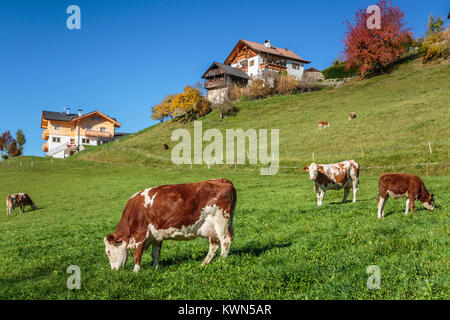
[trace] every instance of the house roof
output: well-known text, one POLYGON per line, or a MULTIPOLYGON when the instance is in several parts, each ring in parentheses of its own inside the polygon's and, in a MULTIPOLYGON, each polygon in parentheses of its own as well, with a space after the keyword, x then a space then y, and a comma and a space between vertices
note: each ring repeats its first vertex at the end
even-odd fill
POLYGON ((42 115, 43 119, 48 120, 64 121, 69 122, 71 121, 79 115, 75 114, 69 114, 62 112, 47 111, 43 111, 42 115))
POLYGON ((306 72, 320 72, 320 71, 314 68, 310 68, 306 70, 304 71, 306 72))
POLYGON ((292 51, 285 48, 280 48, 272 46, 269 48, 263 44, 251 41, 240 39, 235 47, 225 61, 225 63, 231 63, 232 58, 235 49, 242 45, 246 45, 254 51, 267 53, 275 55, 305 63, 310 63, 310 61, 304 59, 299 56, 292 51))
POLYGON ((120 127, 121 125, 116 119, 108 116, 97 110, 83 115, 82 116, 78 116, 78 114, 71 114, 73 113, 68 114, 63 112, 59 112, 49 111, 44 110, 42 113, 42 121, 45 120, 61 121, 66 122, 72 122, 76 120, 80 120, 86 117, 88 117, 94 114, 98 114, 102 116, 112 122, 113 122, 116 127, 120 127))
POLYGON ((215 65, 219 67, 224 73, 234 76, 242 78, 249 80, 250 78, 244 71, 238 68, 232 67, 229 65, 224 64, 217 62, 213 62, 212 64, 203 75, 202 78, 206 78, 205 77, 209 70, 215 66, 215 65))

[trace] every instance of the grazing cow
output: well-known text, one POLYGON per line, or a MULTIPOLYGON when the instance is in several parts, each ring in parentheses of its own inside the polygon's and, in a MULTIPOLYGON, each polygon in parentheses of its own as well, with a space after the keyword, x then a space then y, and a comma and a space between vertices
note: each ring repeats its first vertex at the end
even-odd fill
POLYGON ((358 189, 359 177, 359 164, 353 160, 348 160, 333 164, 321 164, 311 163, 309 167, 304 167, 305 172, 309 172, 310 178, 314 183, 314 189, 317 195, 317 205, 321 206, 326 190, 337 190, 344 189, 344 197, 341 203, 345 203, 346 200, 351 188, 353 188, 353 202, 356 202, 358 189))
POLYGON ((227 257, 233 236, 233 215, 236 203, 236 191, 231 181, 224 179, 219 179, 193 183, 170 185, 165 185, 147 189, 137 193, 129 199, 114 233, 108 235, 104 238, 105 248, 112 270, 118 270, 125 265, 130 249, 134 249, 134 272, 139 272, 142 254, 152 244, 153 266, 157 268, 162 241, 167 239, 178 240, 189 240, 199 237, 207 238, 210 244, 209 251, 202 264, 208 264, 214 257, 220 244, 222 257, 227 257))
POLYGON ((349 120, 356 118, 356 113, 354 112, 350 112, 348 116, 349 118, 349 120))
POLYGON ((319 121, 318 126, 319 130, 323 128, 329 127, 330 125, 328 122, 324 121, 320 122, 319 121))
POLYGON ((20 207, 21 214, 22 213, 24 212, 24 207, 28 205, 29 206, 31 206, 33 210, 37 210, 37 206, 35 202, 31 200, 31 199, 28 194, 22 193, 18 193, 16 194, 8 195, 6 198, 6 207, 7 215, 10 215, 12 210, 14 210, 16 207, 20 207))
POLYGON ((163 144, 163 148, 164 150, 168 150, 169 148, 170 147, 166 144, 163 144))
POLYGON ((410 208, 413 216, 414 208, 414 203, 416 199, 420 200, 426 209, 430 210, 434 210, 434 194, 429 194, 422 180, 418 176, 401 173, 388 173, 380 176, 379 181, 378 208, 378 218, 384 218, 384 207, 389 196, 395 199, 402 197, 406 197, 406 202, 405 215, 407 215, 410 208))

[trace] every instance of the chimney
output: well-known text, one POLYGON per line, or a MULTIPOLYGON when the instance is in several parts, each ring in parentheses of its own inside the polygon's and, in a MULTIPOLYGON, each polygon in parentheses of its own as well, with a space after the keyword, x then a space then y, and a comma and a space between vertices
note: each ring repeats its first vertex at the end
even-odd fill
POLYGON ((66 110, 66 114, 69 115, 70 113, 70 108, 67 108, 66 110))
POLYGON ((265 44, 264 42, 265 47, 270 48, 271 48, 271 44, 270 40, 265 40, 265 44))
POLYGON ((82 116, 82 109, 78 109, 78 115, 79 117, 82 116))

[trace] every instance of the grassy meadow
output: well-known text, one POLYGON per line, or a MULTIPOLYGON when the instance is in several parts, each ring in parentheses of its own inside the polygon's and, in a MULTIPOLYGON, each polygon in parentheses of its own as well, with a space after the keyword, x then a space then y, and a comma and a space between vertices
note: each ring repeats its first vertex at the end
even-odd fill
MULTIPOLYGON (((218 128, 225 137, 225 129, 279 129, 280 166, 303 166, 310 163, 314 151, 316 163, 330 163, 347 159, 355 159, 364 167, 399 165, 410 166, 408 170, 413 173, 425 174, 425 166, 415 164, 433 163, 431 174, 449 175, 450 99, 450 87, 449 83, 450 63, 445 63, 434 65, 424 65, 418 60, 413 59, 397 66, 392 73, 360 81, 355 80, 338 89, 334 88, 315 92, 271 97, 257 101, 246 101, 236 104, 239 111, 236 115, 220 120, 215 110, 201 119, 203 131, 212 128, 218 128), (318 121, 329 121, 330 127, 319 131, 317 125, 318 121), (346 117, 350 111, 356 112, 357 118, 351 121, 346 117), (428 142, 431 142, 432 153, 429 152, 428 142)), ((193 133, 193 124, 165 123, 149 128, 118 143, 106 144, 98 148, 77 154, 78 159, 145 165, 155 164, 170 165, 170 150, 165 152, 161 146, 165 143, 172 147, 178 142, 171 142, 171 134, 175 128, 186 128, 193 133)), ((370 173, 377 174, 383 171, 374 169, 370 173)), ((204 142, 205 147, 210 142, 204 142)))
POLYGON ((36 157, 21 157, 0 163, 0 196, 4 198, 10 193, 27 192, 37 204, 40 210, 21 213, 16 209, 13 216, 0 215, 0 299, 450 299, 450 247, 449 226, 450 190, 449 161, 450 113, 449 62, 423 66, 417 59, 399 65, 390 74, 363 80, 354 80, 341 88, 288 96, 277 96, 255 101, 243 101, 237 104, 239 112, 220 121, 215 110, 202 119, 203 129, 216 128, 224 133, 226 129, 280 129, 280 165, 290 167, 280 169, 277 175, 263 177, 256 166, 215 165, 208 169, 206 165, 176 166, 170 162, 170 150, 164 151, 161 144, 167 143, 172 149, 171 134, 175 128, 187 128, 192 132, 193 124, 165 123, 151 127, 119 141, 86 150, 68 159, 58 160, 36 157), (234 221, 235 236, 228 259, 216 257, 209 266, 200 267, 210 245, 203 238, 185 242, 165 241, 162 246, 160 268, 155 271, 151 266, 151 252, 145 252, 139 274, 132 273, 133 262, 130 257, 124 270, 112 272, 104 250, 103 237, 115 229, 127 200, 139 190, 163 184, 194 182, 221 177, 231 179, 237 190, 237 204, 234 221), (360 189, 357 203, 340 204, 344 191, 327 191, 322 208, 317 207, 312 183, 301 168, 311 162, 313 151, 318 164, 353 159, 361 164, 360 189), (399 171, 419 174, 436 198, 436 210, 430 213, 417 201, 415 216, 404 216, 405 199, 388 199, 385 219, 377 219, 377 180, 380 172, 399 171), (67 269, 71 264, 81 267, 81 290, 67 289, 67 269), (381 290, 369 290, 366 285, 369 275, 366 271, 370 265, 377 265, 381 272, 381 290), (319 131, 316 124, 320 121, 329 121, 330 127, 319 131), (355 111, 358 117, 350 122, 346 114, 355 111), (425 163, 430 163, 428 176, 425 163))
POLYGON ((423 177, 427 188, 436 194, 437 209, 433 212, 427 211, 418 202, 414 217, 404 215, 405 200, 389 200, 386 207, 387 216, 382 220, 376 217, 377 177, 361 174, 360 190, 357 203, 339 204, 344 191, 328 191, 322 207, 317 207, 312 185, 306 174, 300 172, 280 173, 275 176, 262 176, 255 170, 179 169, 97 163, 73 160, 55 160, 25 157, 0 164, 0 195, 21 191, 29 193, 39 206, 37 211, 28 210, 22 214, 16 209, 13 216, 0 215, 0 299, 449 299, 449 219, 450 193, 449 178, 445 176, 423 177), (104 250, 103 237, 114 230, 126 202, 138 190, 162 184, 197 181, 224 176, 234 182, 238 197, 234 221, 235 235, 228 259, 217 257, 206 268, 200 265, 208 250, 207 240, 199 239, 185 242, 165 241, 161 253, 160 269, 151 268, 151 252, 144 253, 142 267, 138 274, 132 273, 133 265, 131 256, 123 271, 111 271, 104 250), (70 290, 66 287, 67 269, 71 264, 81 267, 81 290, 70 290), (369 275, 365 272, 369 265, 378 265, 381 271, 381 290, 369 290, 366 285, 369 275))

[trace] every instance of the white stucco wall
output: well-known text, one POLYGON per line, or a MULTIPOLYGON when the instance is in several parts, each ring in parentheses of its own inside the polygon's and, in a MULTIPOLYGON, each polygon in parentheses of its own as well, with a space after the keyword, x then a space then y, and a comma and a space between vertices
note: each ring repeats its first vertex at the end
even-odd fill
POLYGON ((290 75, 294 76, 297 80, 301 80, 304 72, 304 65, 305 64, 294 61, 288 60, 286 65, 287 69, 286 72, 287 70, 288 75, 290 75), (293 63, 299 64, 299 69, 293 69, 292 66, 293 63))
MULTIPOLYGON (((54 149, 60 147, 58 146, 70 144, 70 140, 73 139, 75 140, 75 144, 78 144, 78 136, 73 137, 69 136, 51 135, 50 135, 47 144, 48 142, 48 151, 50 152, 54 149), (54 136, 56 138, 60 138, 60 142, 53 142, 53 141, 54 136)), ((80 144, 83 145, 92 145, 94 146, 98 145, 98 140, 95 138, 80 136, 80 144), (89 144, 85 143, 82 142, 84 137, 85 138, 89 139, 89 144)), ((57 158, 64 158, 64 152, 62 151, 52 155, 52 157, 57 158)))

